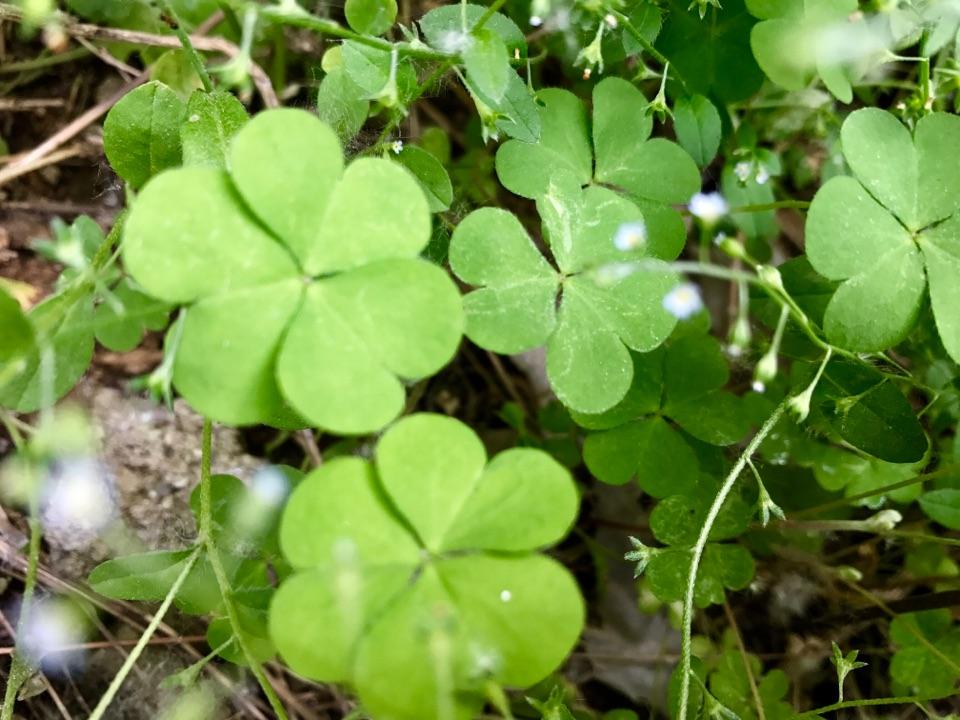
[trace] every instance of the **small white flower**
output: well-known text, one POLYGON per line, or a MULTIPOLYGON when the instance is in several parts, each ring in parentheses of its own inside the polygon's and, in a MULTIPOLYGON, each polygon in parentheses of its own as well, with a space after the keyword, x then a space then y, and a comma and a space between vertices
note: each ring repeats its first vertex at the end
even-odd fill
POLYGON ((902 514, 894 509, 887 509, 879 512, 866 520, 865 525, 871 530, 879 533, 892 531, 903 519, 902 514))
POLYGON ((251 480, 250 488, 253 496, 261 503, 270 507, 277 507, 284 501, 289 492, 289 482, 284 474, 274 467, 268 466, 258 471, 251 480))
POLYGON ((78 666, 83 652, 78 649, 69 647, 81 644, 87 639, 88 625, 82 611, 73 603, 62 598, 48 597, 35 602, 30 608, 22 638, 22 646, 27 657, 32 665, 42 668, 48 672, 66 667, 78 666))
POLYGON ((751 385, 753 391, 761 394, 765 392, 766 388, 765 383, 759 380, 754 380, 751 385))
POLYGON ((612 13, 608 13, 604 18, 604 22, 605 21, 609 28, 614 29, 618 27, 618 19, 612 13))
POLYGON ((543 24, 543 20, 540 16, 534 15, 529 18, 529 24, 533 27, 539 27, 543 24))
POLYGON ((621 224, 616 231, 613 242, 615 247, 619 250, 625 252, 637 249, 643 247, 647 241, 647 229, 645 225, 642 221, 634 221, 621 224))
POLYGON ((703 308, 703 302, 698 287, 691 283, 682 283, 673 288, 663 299, 663 306, 670 314, 679 319, 688 319, 703 308))
POLYGON ((93 457, 64 458, 52 463, 43 484, 40 508, 40 517, 45 533, 51 540, 64 549, 78 549, 89 545, 101 531, 107 527, 116 515, 116 504, 112 479, 104 466, 93 457))
POLYGON ((734 172, 740 182, 745 183, 749 178, 752 168, 752 164, 748 161, 740 161, 734 165, 734 172))
POLYGON ((618 263, 607 263, 597 268, 593 273, 594 280, 600 287, 609 287, 616 284, 632 274, 636 271, 635 264, 627 262, 622 262, 618 263))
POLYGON ((769 181, 770 177, 769 171, 767 169, 764 165, 760 165, 757 170, 755 178, 757 184, 762 185, 766 184, 769 181))
POLYGON ((728 213, 729 209, 728 204, 721 194, 716 192, 710 193, 696 193, 691 199, 689 203, 689 209, 692 214, 704 222, 711 225, 715 223, 728 213))
POLYGON ((404 146, 402 140, 395 140, 391 145, 391 149, 394 154, 400 154, 402 151, 404 146))

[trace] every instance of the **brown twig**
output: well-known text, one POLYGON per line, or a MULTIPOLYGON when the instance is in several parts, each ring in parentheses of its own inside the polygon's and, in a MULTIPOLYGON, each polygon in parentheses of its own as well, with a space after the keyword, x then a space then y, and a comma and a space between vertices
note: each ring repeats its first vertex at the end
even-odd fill
POLYGON ((51 163, 49 154, 76 136, 103 115, 126 94, 147 80, 150 71, 144 71, 131 81, 105 99, 98 103, 76 118, 18 160, 10 163, 0 171, 0 186, 14 179, 51 163))
MULTIPOLYGON (((78 22, 66 15, 58 15, 64 31, 72 37, 93 40, 102 40, 175 49, 181 48, 180 40, 174 36, 113 28, 78 22)), ((230 59, 236 58, 240 53, 240 48, 226 39, 217 37, 212 38, 206 37, 202 34, 222 19, 222 14, 218 13, 204 24, 189 38, 197 51, 220 53, 230 59)), ((268 75, 258 64, 251 62, 250 67, 251 78, 266 107, 276 107, 280 104, 268 75)), ((18 8, 7 3, 0 3, 0 20, 22 21, 22 13, 18 8)))

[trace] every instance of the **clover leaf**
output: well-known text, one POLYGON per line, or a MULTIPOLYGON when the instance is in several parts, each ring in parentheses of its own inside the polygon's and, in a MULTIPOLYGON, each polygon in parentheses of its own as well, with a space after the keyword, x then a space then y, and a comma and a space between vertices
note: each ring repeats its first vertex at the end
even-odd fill
POLYGON ((953 159, 960 147, 960 117, 936 112, 919 119, 913 134, 890 113, 869 107, 850 114, 841 129, 842 150, 854 177, 834 177, 819 190, 809 210, 807 226, 807 252, 812 266, 830 280, 844 280, 827 306, 823 328, 832 342, 858 352, 880 351, 900 343, 913 328, 928 289, 939 336, 952 359, 960 361, 960 253, 960 171, 953 159))
POLYGON ((852 65, 830 60, 829 53, 825 53, 823 33, 839 33, 839 25, 849 22, 859 8, 856 0, 789 0, 784 3, 770 3, 759 0, 747 0, 747 7, 754 16, 761 19, 751 30, 750 44, 759 65, 772 81, 789 90, 797 91, 806 88, 815 72, 830 92, 842 102, 848 103, 853 99, 851 81, 856 81, 860 73, 852 65))
MULTIPOLYGON (((711 542, 706 545, 700 564, 694 591, 694 601, 697 607, 704 608, 712 604, 724 603, 725 589, 740 590, 746 588, 754 577, 755 565, 752 555, 746 548, 736 544, 711 542)), ((646 577, 653 594, 663 602, 670 603, 682 601, 685 595, 692 556, 690 547, 670 547, 657 550, 652 556, 646 571, 646 577)))
POLYGON ((560 400, 570 408, 584 412, 602 412, 621 400, 630 386, 633 371, 629 350, 653 350, 671 333, 677 319, 662 307, 662 300, 678 279, 644 244, 633 250, 619 250, 613 243, 619 227, 643 223, 644 216, 637 205, 604 187, 580 188, 580 181, 568 172, 557 173, 538 202, 556 268, 544 258, 515 216, 501 209, 485 208, 472 212, 455 230, 449 248, 450 267, 465 282, 478 287, 463 300, 467 319, 466 335, 479 345, 499 353, 516 353, 546 345, 548 380, 560 400), (654 265, 619 272, 626 260, 654 265))
POLYGON ((698 462, 693 449, 676 426, 705 443, 722 446, 737 442, 747 431, 747 419, 736 396, 722 389, 729 379, 729 372, 718 341, 706 335, 689 335, 678 338, 665 348, 650 353, 633 355, 633 383, 623 400, 605 413, 593 414, 573 413, 577 423, 592 431, 584 441, 584 460, 589 470, 601 481, 621 485, 636 476, 643 490, 658 498, 692 492, 698 476, 698 462))
POLYGON ((510 449, 489 461, 478 437, 458 420, 422 413, 404 419, 388 429, 377 446, 375 464, 356 457, 334 459, 307 476, 293 493, 281 521, 280 546, 296 572, 281 584, 270 607, 270 635, 291 669, 313 679, 353 684, 365 710, 375 717, 409 720, 431 717, 468 718, 483 705, 483 685, 490 680, 525 687, 551 673, 575 643, 584 622, 584 608, 574 579, 559 563, 534 551, 561 540, 576 516, 578 499, 570 474, 544 452, 529 448, 510 449))
POLYGON ((406 170, 389 160, 362 158, 344 168, 340 145, 332 129, 305 111, 285 109, 263 112, 239 130, 230 147, 230 172, 210 167, 179 168, 158 175, 139 194, 126 225, 123 255, 128 272, 151 296, 188 307, 174 367, 174 385, 202 413, 221 422, 292 424, 309 423, 341 433, 363 433, 381 428, 399 414, 405 401, 402 379, 415 379, 434 373, 453 356, 463 324, 459 294, 443 270, 417 257, 430 239, 430 214, 422 190, 406 170))
POLYGON ((692 158, 678 145, 662 138, 650 138, 653 120, 647 113, 648 102, 639 89, 622 79, 610 76, 597 84, 593 92, 592 128, 588 122, 584 103, 570 92, 554 88, 544 89, 536 95, 540 106, 540 137, 538 142, 509 141, 500 147, 496 157, 496 170, 502 184, 512 192, 527 198, 538 199, 547 193, 551 182, 560 170, 568 171, 582 185, 596 183, 621 189, 639 206, 647 229, 648 242, 655 256, 670 260, 678 256, 685 241, 685 231, 680 215, 669 204, 684 203, 700 188, 699 172, 692 158))
POLYGON ((899 648, 890 661, 890 675, 894 681, 920 695, 929 696, 947 695, 953 692, 960 674, 956 671, 960 662, 960 628, 952 622, 950 612, 944 608, 901 615, 893 619, 890 626, 890 638, 899 648), (926 638, 924 643, 918 635, 926 638))

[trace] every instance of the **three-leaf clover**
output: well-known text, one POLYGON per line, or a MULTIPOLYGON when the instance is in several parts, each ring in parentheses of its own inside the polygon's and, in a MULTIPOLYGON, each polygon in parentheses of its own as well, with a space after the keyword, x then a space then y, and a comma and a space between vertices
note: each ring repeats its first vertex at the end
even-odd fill
POLYGON ((278 650, 294 671, 317 680, 352 683, 365 709, 375 717, 416 720, 430 717, 471 718, 483 703, 483 685, 491 680, 513 686, 529 686, 553 671, 576 641, 584 620, 583 603, 573 577, 557 562, 534 552, 563 538, 575 517, 579 500, 569 473, 543 451, 520 447, 502 452, 489 462, 479 438, 461 422, 438 415, 421 414, 402 419, 385 433, 377 446, 375 464, 352 456, 331 461, 307 476, 292 495, 280 524, 281 549, 296 572, 280 586, 270 608, 270 632, 278 650))
POLYGON ((468 337, 482 347, 501 353, 517 353, 545 345, 547 373, 553 390, 564 404, 582 412, 602 412, 620 401, 630 386, 633 370, 629 349, 644 351, 657 347, 671 333, 677 319, 663 308, 663 297, 677 284, 677 277, 642 244, 632 250, 619 250, 613 242, 619 227, 643 227, 643 216, 637 205, 606 188, 594 187, 583 189, 570 172, 557 173, 538 202, 555 267, 542 255, 515 216, 501 209, 484 208, 471 213, 455 230, 449 248, 450 267, 465 282, 478 287, 464 298, 468 337))
POLYGON ((790 0, 772 3, 765 0, 747 0, 747 7, 754 16, 762 20, 752 28, 750 42, 753 54, 769 78, 786 89, 796 91, 806 88, 815 72, 837 99, 847 103, 852 100, 851 80, 857 80, 862 70, 836 60, 837 53, 828 44, 839 39, 842 25, 858 10, 857 0, 790 0))
POLYGON ((826 309, 824 328, 831 341, 857 352, 881 351, 898 343, 910 332, 922 307, 927 288, 940 337, 950 357, 960 362, 960 199, 960 170, 953 159, 960 148, 960 118, 944 113, 931 113, 918 121, 913 134, 892 115, 876 108, 856 110, 844 122, 841 133, 844 156, 855 177, 834 177, 817 192, 809 212, 807 226, 807 252, 814 269, 831 280, 843 280, 826 309))
POLYGON ((332 129, 305 111, 283 109, 263 112, 240 130, 230 146, 229 172, 211 167, 189 167, 168 171, 151 180, 136 200, 126 227, 123 255, 128 272, 153 296, 188 307, 174 367, 174 385, 204 415, 228 423, 314 424, 343 434, 375 431, 397 416, 405 403, 403 380, 432 375, 454 355, 463 322, 459 293, 442 269, 417 257, 430 239, 430 214, 422 190, 406 170, 389 160, 362 158, 344 168, 340 145, 332 129))
POLYGON ((700 188, 700 174, 693 160, 679 145, 662 138, 651 138, 652 118, 647 111, 649 103, 640 90, 621 78, 608 77, 594 87, 592 99, 592 123, 588 123, 584 102, 568 91, 550 87, 539 92, 541 130, 539 142, 509 141, 500 147, 496 157, 496 167, 500 182, 511 191, 526 198, 537 199, 546 195, 560 171, 568 171, 582 185, 594 183, 616 188, 626 193, 639 207, 647 230, 647 241, 653 256, 671 260, 679 255, 686 237, 681 217, 670 205, 687 202, 700 188))
POLYGON ((575 413, 574 418, 580 425, 591 430, 584 443, 584 459, 587 466, 598 479, 613 484, 623 484, 635 476, 644 490, 656 498, 693 491, 698 479, 698 461, 693 449, 677 427, 701 441, 720 446, 736 443, 746 432, 748 424, 737 397, 722 389, 729 379, 729 371, 718 342, 709 336, 691 334, 679 338, 666 347, 650 353, 632 355, 633 383, 622 401, 606 412, 594 415, 575 413))

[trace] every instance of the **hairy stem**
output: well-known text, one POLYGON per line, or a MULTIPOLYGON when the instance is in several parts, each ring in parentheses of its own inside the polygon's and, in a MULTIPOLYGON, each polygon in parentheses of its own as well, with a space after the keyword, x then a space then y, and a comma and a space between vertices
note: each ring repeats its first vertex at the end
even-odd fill
POLYGON ((212 92, 214 88, 210 77, 203 60, 195 48, 189 36, 182 27, 181 20, 168 0, 162 0, 161 5, 163 12, 171 18, 174 24, 173 29, 189 59, 193 68, 201 82, 205 92, 212 92))
POLYGON ((757 434, 753 437, 737 460, 721 486, 708 512, 700 533, 691 553, 691 563, 686 585, 683 609, 680 668, 681 679, 678 717, 682 720, 686 718, 689 701, 692 652, 691 643, 695 587, 700 564, 711 530, 722 507, 749 459, 772 430, 785 411, 786 401, 779 404, 765 422, 757 434))
POLYGON ((259 662, 255 658, 243 634, 237 609, 233 600, 233 591, 212 532, 212 501, 211 478, 212 434, 212 421, 205 419, 203 427, 200 490, 200 499, 199 528, 201 541, 213 570, 223 602, 225 611, 236 641, 251 671, 265 695, 278 720, 287 720, 287 715, 283 706, 259 662))
POLYGON ((155 614, 135 645, 90 716, 88 720, 101 720, 108 707, 116 695, 119 689, 161 623, 164 617, 200 555, 201 547, 197 546, 188 558, 183 568, 155 614))
POLYGON ((937 697, 887 697, 885 698, 861 699, 839 702, 812 710, 804 712, 796 716, 795 720, 802 720, 805 718, 813 719, 825 713, 848 708, 854 708, 872 706, 897 705, 911 705, 921 702, 938 699, 937 697))
POLYGON ((36 499, 31 502, 29 525, 30 534, 25 581, 20 614, 17 625, 16 649, 12 661, 0 716, 4 720, 11 720, 19 689, 32 672, 31 664, 24 658, 21 648, 28 622, 36 586, 38 571, 42 529, 38 518, 39 504, 36 499))

